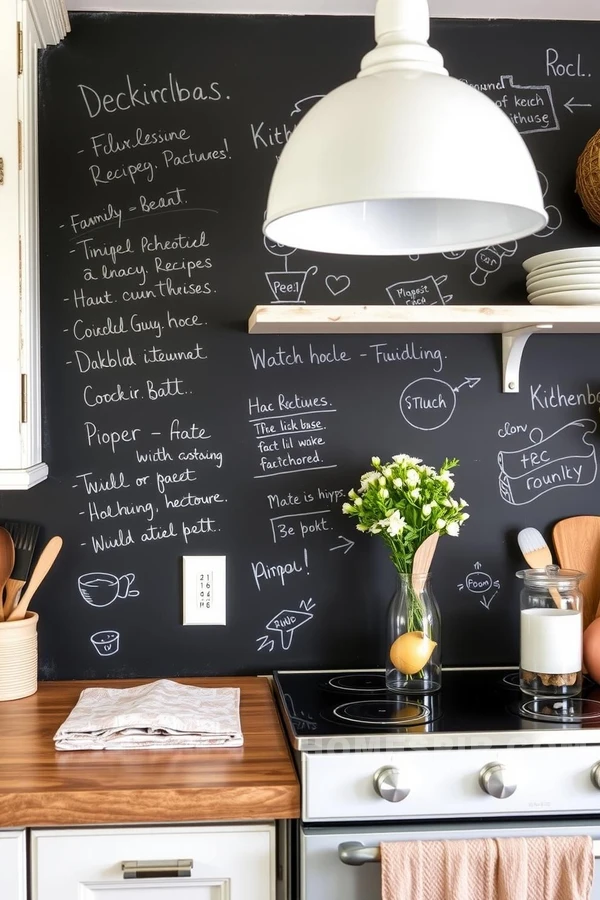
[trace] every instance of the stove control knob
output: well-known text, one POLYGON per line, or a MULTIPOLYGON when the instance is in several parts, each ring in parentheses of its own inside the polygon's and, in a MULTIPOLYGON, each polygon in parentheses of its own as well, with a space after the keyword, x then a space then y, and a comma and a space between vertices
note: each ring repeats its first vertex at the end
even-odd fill
POLYGON ((592 768, 590 773, 591 781, 595 788, 600 789, 600 762, 597 762, 592 768))
POLYGON ((499 763, 489 763, 482 768, 479 775, 479 785, 484 792, 498 799, 505 799, 513 795, 516 790, 517 786, 506 767, 499 763))
POLYGON ((384 800, 395 803, 404 800, 410 792, 410 788, 402 786, 401 773, 397 768, 390 766, 384 766, 379 769, 373 777, 373 784, 375 792, 384 800))

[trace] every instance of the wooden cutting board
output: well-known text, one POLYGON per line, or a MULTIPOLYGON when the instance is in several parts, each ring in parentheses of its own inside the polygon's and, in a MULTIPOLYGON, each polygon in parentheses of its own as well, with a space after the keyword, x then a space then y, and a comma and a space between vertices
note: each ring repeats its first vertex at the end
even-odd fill
POLYGON ((581 583, 581 589, 583 596, 583 626, 584 630, 596 616, 600 600, 600 516, 578 516, 559 521, 553 528, 553 540, 558 561, 562 568, 577 569, 587 574, 581 583))

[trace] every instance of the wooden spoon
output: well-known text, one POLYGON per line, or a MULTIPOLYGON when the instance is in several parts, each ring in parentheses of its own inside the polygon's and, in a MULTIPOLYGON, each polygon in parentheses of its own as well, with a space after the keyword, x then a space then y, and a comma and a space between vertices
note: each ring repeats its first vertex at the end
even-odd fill
MULTIPOLYGON (((541 533, 536 528, 528 527, 520 531, 518 535, 518 544, 525 560, 532 569, 546 569, 553 566, 553 560, 551 552, 541 533)), ((560 593, 556 587, 550 587, 549 592, 552 597, 556 607, 561 609, 562 603, 562 599, 560 593)))
POLYGON ((14 544, 11 536, 5 528, 0 527, 0 622, 4 622, 3 599, 3 594, 5 586, 11 575, 14 566, 15 552, 14 544))
POLYGON ((587 575, 582 582, 581 589, 583 597, 583 627, 584 631, 595 618, 600 599, 600 516, 577 516, 559 521, 553 528, 553 540, 561 567, 579 570, 587 575))
POLYGON ((49 540, 40 555, 34 568, 26 588, 18 604, 8 617, 7 621, 21 620, 25 617, 30 601, 55 561, 62 547, 63 541, 61 537, 55 536, 49 540))
POLYGON ((422 584, 428 574, 437 545, 439 537, 439 531, 427 537, 417 549, 413 561, 413 567, 412 580, 413 588, 417 593, 422 588, 422 584))

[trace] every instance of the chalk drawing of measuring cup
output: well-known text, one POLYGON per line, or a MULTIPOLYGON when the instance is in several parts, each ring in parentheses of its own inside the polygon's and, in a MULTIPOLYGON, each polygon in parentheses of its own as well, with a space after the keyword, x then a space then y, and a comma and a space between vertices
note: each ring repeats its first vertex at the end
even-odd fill
POLYGON ((139 596, 139 591, 131 589, 136 576, 132 572, 119 577, 109 573, 94 572, 81 575, 78 580, 78 589, 83 599, 92 606, 101 607, 108 606, 116 600, 139 596))
POLYGON ((120 636, 119 632, 113 631, 101 631, 94 634, 89 638, 92 644, 99 655, 103 657, 111 656, 118 652, 119 648, 120 636))

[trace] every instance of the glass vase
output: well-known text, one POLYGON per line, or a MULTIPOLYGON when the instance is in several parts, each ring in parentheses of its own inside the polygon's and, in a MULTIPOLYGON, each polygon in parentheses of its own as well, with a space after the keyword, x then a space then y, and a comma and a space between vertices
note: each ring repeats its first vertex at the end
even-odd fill
POLYGON ((396 590, 390 602, 388 618, 386 677, 386 686, 388 690, 404 694, 424 694, 438 691, 441 687, 441 624, 439 610, 431 588, 430 576, 416 573, 400 573, 397 578, 396 590))

